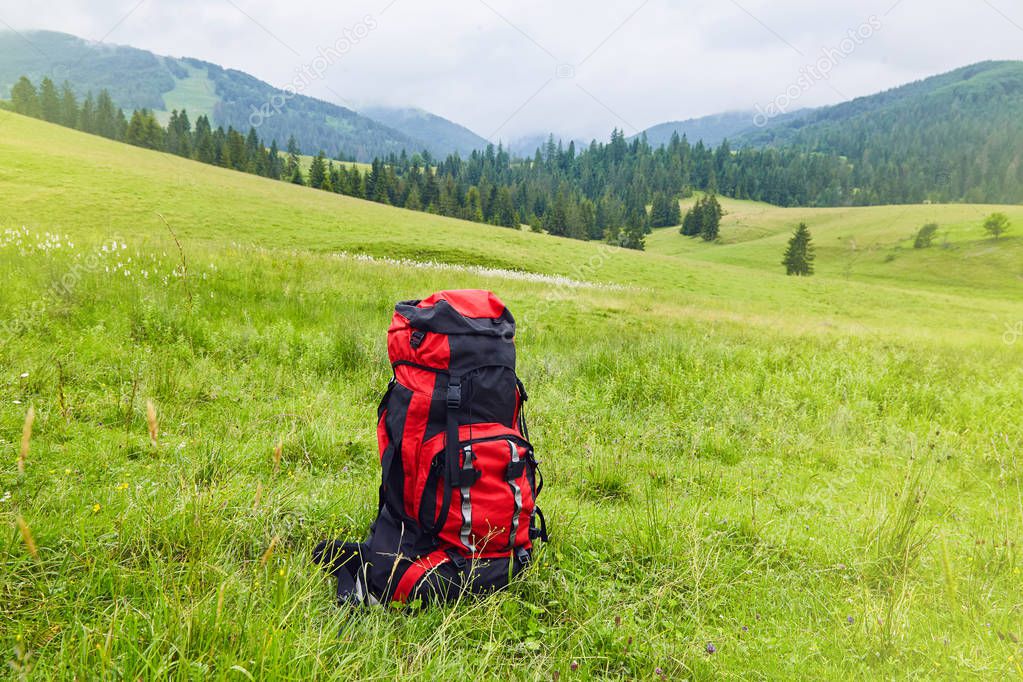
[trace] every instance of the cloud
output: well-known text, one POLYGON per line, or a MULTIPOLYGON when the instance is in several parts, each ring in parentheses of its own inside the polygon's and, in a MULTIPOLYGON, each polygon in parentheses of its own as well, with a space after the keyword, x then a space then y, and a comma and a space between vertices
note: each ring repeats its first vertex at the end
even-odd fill
POLYGON ((278 86, 287 84, 325 48, 336 44, 354 27, 372 20, 374 28, 353 44, 308 89, 309 94, 348 105, 382 104, 420 107, 469 126, 480 134, 506 139, 546 130, 570 137, 605 138, 613 126, 633 132, 656 123, 730 110, 751 110, 784 94, 823 50, 838 48, 848 33, 876 16, 882 26, 800 95, 797 106, 816 106, 870 93, 976 61, 1023 57, 1023 10, 1005 0, 969 4, 956 0, 881 0, 831 5, 803 0, 780 3, 767 0, 634 0, 599 4, 577 0, 554 3, 537 0, 437 0, 427 3, 405 0, 273 2, 269 0, 164 1, 98 0, 87 4, 55 0, 51 3, 13 6, 0 11, 0 19, 18 29, 43 28, 139 47, 174 56, 192 56, 243 70, 278 86))

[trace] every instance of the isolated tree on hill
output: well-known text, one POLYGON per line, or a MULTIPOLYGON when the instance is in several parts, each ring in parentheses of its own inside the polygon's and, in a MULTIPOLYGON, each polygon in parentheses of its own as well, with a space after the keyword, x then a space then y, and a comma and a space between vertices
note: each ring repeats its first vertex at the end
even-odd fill
POLYGON ((706 241, 714 241, 719 237, 720 223, 722 214, 722 210, 720 204, 713 193, 704 198, 702 210, 700 236, 706 241))
POLYGON ((984 223, 984 230, 996 240, 1009 229, 1010 223, 1008 216, 1000 212, 996 212, 987 217, 984 223))
POLYGON ((813 263, 815 256, 810 231, 805 223, 800 223, 788 244, 782 263, 786 268, 786 275, 807 276, 814 274, 813 263))
POLYGON ((914 239, 914 249, 920 249, 930 247, 939 227, 937 223, 928 223, 921 227, 914 239))
POLYGON ((37 91, 35 87, 27 77, 22 76, 13 87, 11 93, 11 102, 13 110, 17 113, 38 118, 40 114, 40 105, 37 91))

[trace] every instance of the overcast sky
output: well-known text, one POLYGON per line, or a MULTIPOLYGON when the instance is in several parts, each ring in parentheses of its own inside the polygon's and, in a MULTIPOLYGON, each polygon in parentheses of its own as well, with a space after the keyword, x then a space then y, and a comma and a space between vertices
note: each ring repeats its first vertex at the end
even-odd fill
POLYGON ((0 4, 0 24, 17 29, 51 29, 171 55, 196 57, 246 71, 266 81, 355 108, 372 104, 418 106, 456 121, 495 141, 551 130, 563 136, 605 138, 613 126, 632 134, 653 124, 731 110, 770 111, 839 102, 981 60, 1023 58, 1023 7, 1018 0, 882 0, 825 4, 817 0, 633 0, 620 2, 513 0, 291 0, 93 0, 78 2, 0 4))

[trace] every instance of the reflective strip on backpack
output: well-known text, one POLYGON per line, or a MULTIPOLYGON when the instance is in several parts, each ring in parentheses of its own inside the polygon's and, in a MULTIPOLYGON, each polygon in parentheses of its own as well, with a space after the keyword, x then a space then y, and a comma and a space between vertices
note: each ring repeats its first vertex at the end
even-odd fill
MULTIPOLYGON (((471 541, 472 521, 472 511, 469 486, 463 486, 460 488, 461 496, 461 504, 462 524, 460 534, 460 539, 464 547, 470 552, 475 553, 476 549, 471 541)), ((463 448, 463 469, 472 468, 472 445, 468 445, 463 448)))
MULTIPOLYGON (((509 548, 514 547, 519 523, 519 518, 522 508, 522 491, 514 478, 508 481, 513 493, 514 499, 514 511, 511 522, 509 541, 509 548)), ((508 439, 511 455, 511 462, 514 464, 520 461, 518 450, 514 442, 508 439)))

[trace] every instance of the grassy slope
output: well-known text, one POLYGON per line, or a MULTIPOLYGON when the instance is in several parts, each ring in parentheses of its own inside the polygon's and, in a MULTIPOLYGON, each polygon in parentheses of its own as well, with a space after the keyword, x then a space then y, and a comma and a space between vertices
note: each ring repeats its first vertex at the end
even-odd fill
POLYGON ((711 245, 679 235, 676 227, 658 230, 646 240, 649 251, 777 271, 787 241, 798 222, 809 224, 817 251, 817 272, 821 274, 854 281, 872 281, 902 285, 911 284, 934 291, 956 292, 965 296, 1017 297, 1023 294, 1023 206, 954 205, 910 205, 855 208, 780 208, 757 202, 723 199, 722 244, 711 245), (1015 226, 1006 237, 995 243, 982 230, 983 219, 996 210, 1007 213, 1015 226), (928 221, 941 225, 933 246, 926 250, 913 250, 913 236, 928 221))
POLYGON ((0 450, 11 454, 0 472, 0 518, 9 530, 0 548, 0 647, 15 659, 27 652, 43 678, 63 665, 94 675, 239 678, 237 666, 259 677, 477 676, 546 678, 578 661, 581 675, 651 677, 658 666, 671 678, 721 676, 1002 676, 1019 671, 1019 611, 1021 344, 1003 341, 1004 325, 1023 319, 1023 304, 1010 292, 977 298, 894 277, 877 283, 825 276, 797 282, 760 263, 751 268, 706 259, 711 248, 683 255, 641 254, 393 209, 154 154, 6 114, 0 120, 0 228, 29 227, 28 236, 0 239, 0 311, 25 327, 0 345, 0 450), (506 595, 409 617, 388 611, 341 614, 329 605, 330 590, 306 557, 321 536, 361 537, 373 513, 376 476, 372 409, 388 375, 383 338, 393 302, 440 288, 493 287, 520 319, 520 369, 532 395, 529 414, 548 482, 542 499, 555 534, 533 570, 506 595), (335 257, 336 251, 525 269, 628 287, 572 288, 519 278, 335 257), (25 476, 12 465, 28 403, 39 413, 25 476), (160 410, 161 440, 154 448, 145 434, 144 404, 151 397, 160 410), (157 211, 176 229, 188 260, 187 279, 170 275, 179 258, 157 211), (39 546, 39 562, 28 557, 14 516, 26 518, 39 546), (70 235, 75 247, 36 248, 44 231, 70 235), (93 249, 114 233, 129 247, 114 257, 93 249), (270 453, 280 437, 286 454, 275 474, 270 453))
POLYGON ((216 94, 215 86, 204 70, 189 64, 182 64, 189 71, 189 77, 181 79, 175 78, 175 88, 163 94, 164 109, 154 112, 161 124, 166 125, 169 120, 171 111, 175 110, 187 112, 192 123, 202 115, 206 115, 212 122, 214 118, 214 109, 219 100, 216 94))

